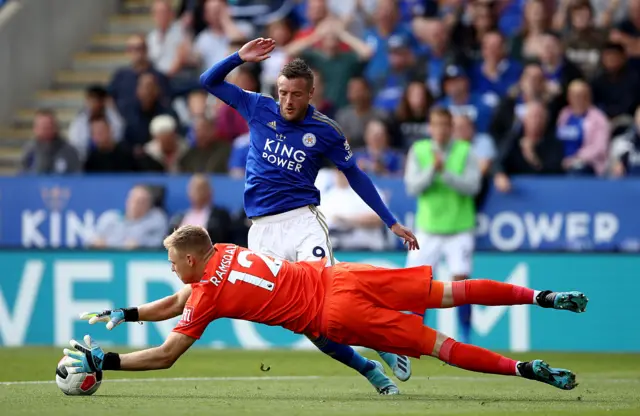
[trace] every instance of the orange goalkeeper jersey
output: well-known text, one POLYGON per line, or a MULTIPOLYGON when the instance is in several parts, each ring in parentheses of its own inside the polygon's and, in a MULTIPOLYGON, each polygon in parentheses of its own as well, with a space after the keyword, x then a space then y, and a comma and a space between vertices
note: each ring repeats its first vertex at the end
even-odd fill
POLYGON ((273 326, 281 326, 296 333, 307 333, 318 335, 320 314, 324 300, 325 290, 322 274, 325 267, 324 261, 290 263, 286 261, 277 260, 232 244, 215 244, 215 254, 209 261, 201 281, 192 285, 192 293, 185 306, 182 317, 174 331, 199 339, 210 322, 220 318, 230 318, 251 321, 273 326))

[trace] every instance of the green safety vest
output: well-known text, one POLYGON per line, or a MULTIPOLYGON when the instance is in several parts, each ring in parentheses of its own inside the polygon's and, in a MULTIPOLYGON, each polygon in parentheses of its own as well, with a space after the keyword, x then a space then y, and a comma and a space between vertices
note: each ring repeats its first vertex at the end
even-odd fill
MULTIPOLYGON (((443 182, 439 173, 434 173, 432 184, 417 199, 416 225, 419 230, 434 234, 455 234, 461 232, 473 230, 475 226, 475 205, 473 197, 461 194, 457 191, 443 182)), ((471 148, 469 142, 461 140, 454 140, 451 144, 451 148, 444 163, 444 170, 460 176, 465 169, 467 158, 471 148)), ((414 143, 414 152, 421 167, 426 169, 431 167, 434 160, 431 140, 422 140, 414 143)))

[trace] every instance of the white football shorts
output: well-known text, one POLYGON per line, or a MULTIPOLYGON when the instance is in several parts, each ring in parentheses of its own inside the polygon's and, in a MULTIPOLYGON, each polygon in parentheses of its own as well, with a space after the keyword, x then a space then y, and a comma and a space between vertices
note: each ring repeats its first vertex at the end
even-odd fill
POLYGON ((248 234, 248 248, 253 251, 289 261, 307 261, 316 260, 327 257, 327 266, 335 264, 335 260, 329 236, 328 226, 324 216, 316 206, 306 206, 279 214, 254 218, 248 234))

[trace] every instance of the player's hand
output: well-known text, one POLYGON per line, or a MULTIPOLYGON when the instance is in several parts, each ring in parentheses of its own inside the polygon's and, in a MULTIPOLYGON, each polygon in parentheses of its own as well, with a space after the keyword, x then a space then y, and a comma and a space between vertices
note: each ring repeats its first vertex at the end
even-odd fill
POLYGON ((275 47, 275 41, 270 38, 257 38, 245 44, 238 52, 241 59, 245 62, 260 62, 269 58, 271 53, 275 47))
POLYGON ((419 249, 419 245, 416 237, 410 229, 406 227, 399 223, 395 223, 391 228, 391 231, 399 237, 403 239, 404 245, 408 246, 408 250, 414 250, 419 249))
POLYGON ((99 371, 102 371, 102 366, 104 359, 104 351, 91 339, 90 335, 84 335, 84 345, 72 339, 70 343, 72 350, 66 348, 63 350, 64 355, 68 357, 65 364, 70 374, 79 373, 91 373, 99 371))
POLYGON ((107 322, 106 327, 109 331, 121 323, 125 322, 125 315, 123 309, 117 309, 115 310, 105 310, 101 312, 85 312, 80 315, 80 319, 89 321, 89 324, 94 324, 97 322, 107 322))

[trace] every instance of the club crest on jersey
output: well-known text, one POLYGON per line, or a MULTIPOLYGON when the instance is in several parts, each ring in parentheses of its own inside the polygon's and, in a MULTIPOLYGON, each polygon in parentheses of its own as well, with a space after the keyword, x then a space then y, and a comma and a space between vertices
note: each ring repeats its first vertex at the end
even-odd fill
POLYGON ((302 138, 302 140, 303 144, 307 147, 311 147, 315 146, 317 139, 316 141, 316 136, 312 133, 306 133, 302 138))

